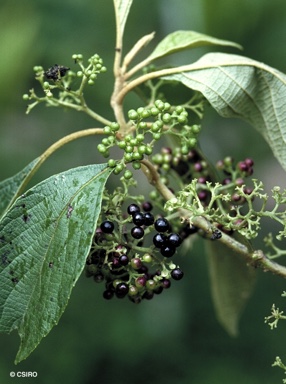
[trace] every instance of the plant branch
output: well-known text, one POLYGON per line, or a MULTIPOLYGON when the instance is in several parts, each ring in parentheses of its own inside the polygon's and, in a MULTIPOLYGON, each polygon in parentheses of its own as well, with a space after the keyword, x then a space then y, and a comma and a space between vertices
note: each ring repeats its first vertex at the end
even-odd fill
MULTIPOLYGON (((260 250, 252 251, 247 246, 233 238, 233 237, 222 232, 222 237, 214 241, 219 241, 223 243, 228 247, 243 256, 247 262, 256 267, 260 267, 264 271, 268 271, 280 276, 286 278, 286 267, 275 262, 270 259, 260 250)), ((152 163, 145 159, 141 161, 143 167, 143 171, 149 181, 158 191, 164 198, 167 201, 175 197, 175 195, 171 192, 167 186, 163 184, 158 173, 152 164, 152 163)), ((197 216, 192 219, 192 224, 204 231, 209 238, 212 234, 212 225, 204 216, 197 216)), ((180 209, 183 218, 188 218, 189 214, 189 211, 185 209, 180 209)))

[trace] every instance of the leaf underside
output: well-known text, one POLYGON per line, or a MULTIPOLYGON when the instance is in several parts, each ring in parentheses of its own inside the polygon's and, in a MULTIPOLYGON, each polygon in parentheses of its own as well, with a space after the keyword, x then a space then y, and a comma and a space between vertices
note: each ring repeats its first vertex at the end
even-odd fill
POLYGON ((1 195, 0 204, 0 218, 4 214, 9 205, 18 192, 25 181, 31 170, 35 167, 38 162, 40 158, 37 158, 28 164, 25 168, 15 175, 11 177, 0 182, 0 197, 1 195))
MULTIPOLYGON (((214 306, 217 318, 219 322, 229 335, 234 336, 238 336, 238 327, 240 318, 253 290, 256 278, 256 274, 254 268, 247 265, 241 255, 230 249, 225 245, 218 241, 211 241, 207 243, 207 257, 209 270, 211 291, 214 306)), ((240 235, 240 240, 242 239, 240 235)))
POLYGON ((148 56, 147 60, 152 61, 170 54, 189 49, 194 48, 205 46, 215 45, 220 46, 227 46, 234 47, 239 49, 243 48, 240 45, 229 41, 215 38, 207 35, 192 31, 179 30, 172 33, 166 36, 156 47, 152 53, 148 56))
POLYGON ((217 112, 224 117, 235 117, 240 118, 248 122, 260 132, 268 143, 276 157, 284 169, 286 169, 286 153, 285 149, 286 139, 286 110, 285 106, 286 92, 286 75, 262 63, 241 56, 228 54, 216 53, 212 53, 203 56, 201 59, 191 65, 178 68, 178 73, 163 77, 164 79, 178 81, 190 88, 201 92, 217 112))
POLYGON ((68 302, 71 292, 83 269, 90 248, 98 217, 100 212, 103 189, 106 181, 111 171, 103 164, 99 164, 72 169, 49 178, 29 190, 25 194, 18 198, 0 222, 0 331, 9 333, 16 328, 22 341, 15 362, 17 363, 24 359, 34 350, 41 340, 58 322, 68 302))

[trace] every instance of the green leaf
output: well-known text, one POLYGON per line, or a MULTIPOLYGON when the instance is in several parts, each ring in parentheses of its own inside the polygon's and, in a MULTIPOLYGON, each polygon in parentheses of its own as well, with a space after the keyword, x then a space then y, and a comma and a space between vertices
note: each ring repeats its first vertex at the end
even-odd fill
MULTIPOLYGON (((254 268, 247 265, 242 256, 229 248, 219 241, 208 241, 207 246, 208 262, 212 296, 216 314, 218 321, 231 336, 237 336, 238 332, 238 326, 240 318, 247 302, 253 290, 256 274, 254 268)), ((246 244, 246 240, 239 236, 239 240, 246 244)))
POLYGON ((262 63, 241 56, 217 53, 212 53, 204 56, 195 63, 188 66, 180 67, 173 70, 176 74, 164 77, 164 79, 178 81, 190 88, 201 92, 221 116, 228 117, 237 117, 245 120, 257 129, 264 137, 270 146, 274 154, 285 170, 286 168, 286 153, 285 149, 286 139, 286 108, 284 107, 286 96, 286 75, 262 63))
POLYGON ((125 26, 130 10, 133 0, 114 0, 115 13, 117 22, 117 28, 119 28, 118 32, 120 33, 121 38, 123 37, 125 26))
POLYGON ((241 49, 243 48, 240 45, 233 42, 228 41, 219 39, 203 34, 192 31, 177 31, 168 35, 159 43, 155 49, 147 59, 149 61, 157 59, 170 54, 192 48, 200 47, 208 45, 230 46, 241 49))
POLYGON ((0 182, 0 218, 5 212, 5 211, 18 193, 20 189, 23 185, 32 169, 34 169, 40 158, 36 158, 21 171, 12 177, 11 177, 0 182))
POLYGON ((55 175, 38 184, 16 200, 14 204, 0 222, 0 331, 7 332, 17 329, 21 339, 21 343, 15 362, 17 363, 26 358, 57 323, 67 304, 72 290, 82 271, 89 251, 101 207, 102 195, 105 183, 112 170, 104 164, 80 167, 55 175))

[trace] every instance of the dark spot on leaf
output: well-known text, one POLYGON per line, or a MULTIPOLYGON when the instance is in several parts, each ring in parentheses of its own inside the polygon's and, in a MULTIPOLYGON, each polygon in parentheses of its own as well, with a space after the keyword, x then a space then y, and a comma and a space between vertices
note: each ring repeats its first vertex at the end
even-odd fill
POLYGON ((14 277, 10 280, 14 283, 17 284, 19 281, 17 277, 14 277))
POLYGON ((52 298, 51 296, 50 301, 53 302, 54 300, 53 296, 52 298))
POLYGON ((67 213, 67 218, 70 218, 73 210, 73 208, 69 203, 67 213))
POLYGON ((30 219, 31 217, 32 216, 25 213, 22 217, 23 220, 26 224, 30 219))
POLYGON ((1 262, 3 266, 5 266, 11 263, 10 262, 8 259, 8 256, 10 252, 8 251, 7 251, 1 255, 1 262))
POLYGON ((2 235, 0 235, 0 243, 5 243, 5 237, 2 235))
POLYGON ((21 207, 24 208, 26 207, 26 204, 22 204, 21 207))
POLYGON ((49 262, 49 268, 53 268, 53 264, 54 266, 53 262, 49 262))
POLYGON ((14 275, 14 271, 12 270, 9 271, 10 275, 14 275))

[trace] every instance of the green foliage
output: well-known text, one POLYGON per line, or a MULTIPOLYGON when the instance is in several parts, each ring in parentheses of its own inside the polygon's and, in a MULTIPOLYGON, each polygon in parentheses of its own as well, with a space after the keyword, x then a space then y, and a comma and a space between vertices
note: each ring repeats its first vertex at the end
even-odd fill
POLYGON ((16 358, 16 362, 23 360, 33 351, 43 337, 56 325, 66 306, 72 289, 81 273, 90 248, 95 227, 100 212, 102 195, 105 182, 110 173, 105 164, 76 168, 51 177, 37 185, 18 198, 3 218, 1 222, 1 259, 0 280, 1 284, 0 305, 0 331, 9 332, 17 328, 21 339, 21 345, 16 358))
MULTIPOLYGON (((207 245, 208 263, 210 276, 211 290, 217 318, 222 325, 231 336, 237 336, 239 320, 246 304, 253 291, 256 278, 256 274, 253 268, 245 263, 245 262, 236 251, 227 248, 224 244, 217 242, 209 242, 207 245)), ((241 236, 237 235, 239 240, 243 239, 241 236)), ((247 247, 251 248, 250 243, 247 243, 247 247)))
MULTIPOLYGON (((47 106, 68 108, 85 113, 101 126, 79 131, 62 138, 16 175, 0 184, 1 205, 0 238, 0 330, 7 333, 17 328, 22 342, 15 362, 25 359, 59 320, 68 302, 72 289, 84 268, 98 282, 106 281, 105 298, 128 296, 134 302, 138 303, 146 296, 150 298, 170 286, 170 279, 179 280, 183 275, 173 262, 165 261, 175 254, 178 244, 195 234, 209 242, 208 256, 212 295, 218 320, 231 336, 237 335, 239 318, 254 287, 255 273, 253 266, 286 277, 286 267, 271 260, 286 253, 274 245, 272 235, 267 237, 265 243, 272 248, 274 255, 268 255, 259 249, 254 249, 250 241, 260 234, 262 217, 279 223, 283 228, 275 237, 279 241, 286 237, 285 213, 281 208, 285 203, 285 192, 276 187, 271 191, 275 205, 271 210, 266 207, 270 197, 264 192, 262 181, 253 179, 250 187, 245 181, 253 173, 253 161, 249 159, 236 163, 229 156, 217 164, 218 173, 200 150, 199 139, 205 105, 209 102, 218 113, 225 117, 238 117, 247 121, 261 133, 284 168, 286 164, 284 149, 286 122, 283 106, 286 90, 285 75, 266 65, 244 57, 219 53, 207 54, 194 63, 172 68, 157 69, 153 62, 168 55, 206 45, 213 46, 240 48, 238 44, 191 31, 177 31, 164 38, 147 58, 131 67, 131 63, 142 49, 154 39, 154 33, 145 35, 137 41, 127 54, 123 56, 123 36, 132 0, 114 0, 116 23, 116 45, 113 71, 115 80, 110 102, 115 118, 114 122, 90 108, 85 96, 86 86, 97 86, 96 78, 107 70, 97 52, 85 62, 82 54, 73 54, 72 58, 78 67, 76 72, 66 66, 56 65, 46 70, 40 65, 33 67, 40 91, 32 89, 23 99, 31 101, 27 113, 43 101, 47 106), (75 168, 49 178, 25 191, 28 182, 46 159, 58 149, 73 140, 92 135, 104 136, 96 147, 99 154, 108 159, 107 163, 75 168), (147 196, 138 195, 137 170, 152 190, 148 197, 155 208, 157 217, 167 214, 167 229, 156 228, 156 221, 146 224, 145 213, 140 212, 143 225, 131 215, 126 218, 125 203, 130 200, 139 204, 147 200, 147 196), (167 99, 164 92, 167 86, 179 81, 192 91, 187 101, 181 105, 171 104, 167 99), (126 96, 132 91, 138 91, 145 90, 143 106, 134 105, 127 113, 124 107, 126 96), (161 244, 153 240, 143 246, 144 234, 149 235, 154 228, 159 232, 161 244), (117 185, 112 192, 104 186, 111 172, 117 180, 117 185), (170 236, 164 235, 171 227, 176 240, 171 243, 170 236), (111 220, 106 227, 97 223, 104 218, 111 220), (162 144, 164 138, 169 146, 162 144), (133 225, 129 234, 127 227, 133 225)), ((273 307, 271 316, 267 320, 273 329, 279 320, 284 318, 281 311, 273 307)))
POLYGON ((286 170, 286 157, 284 149, 285 143, 285 111, 282 107, 286 89, 286 76, 277 70, 266 65, 244 57, 233 55, 216 53, 212 53, 204 56, 197 62, 183 69, 181 73, 165 77, 166 79, 179 81, 190 88, 202 92, 207 99, 216 110, 219 113, 224 117, 237 117, 245 120, 257 129, 263 136, 270 146, 274 154, 286 170))

